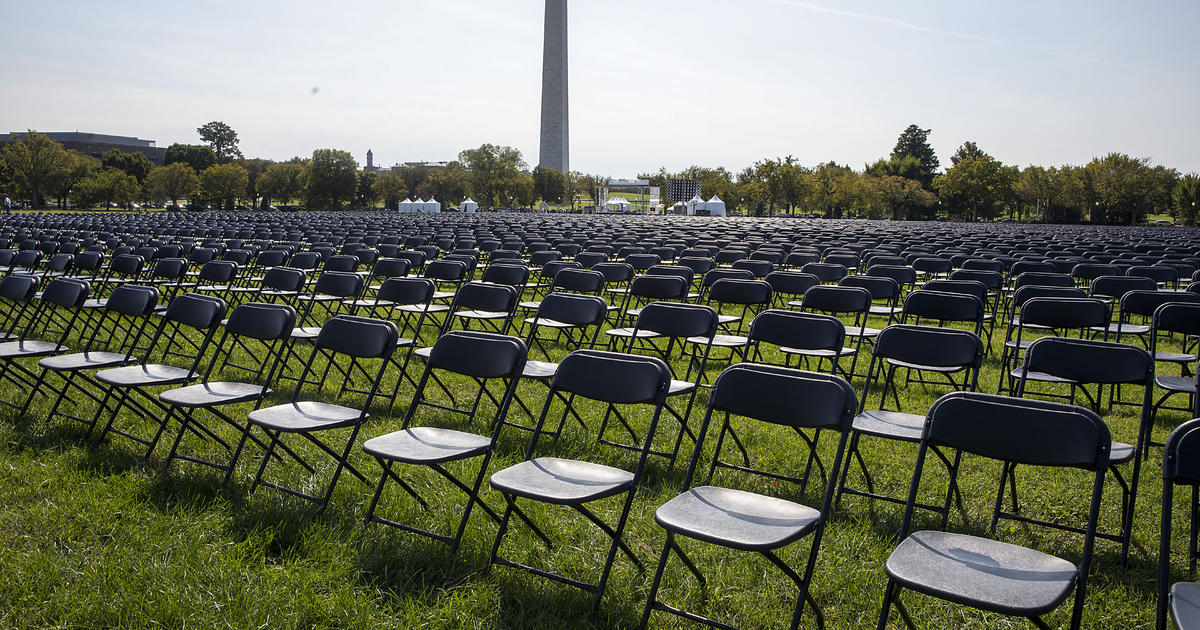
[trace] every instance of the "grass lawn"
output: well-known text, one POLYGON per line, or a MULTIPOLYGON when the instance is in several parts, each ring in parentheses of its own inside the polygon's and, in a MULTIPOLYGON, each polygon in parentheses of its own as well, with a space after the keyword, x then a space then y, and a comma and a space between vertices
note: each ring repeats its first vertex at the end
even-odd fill
MULTIPOLYGON (((246 452, 229 486, 221 486, 222 472, 179 461, 164 469, 167 439, 147 462, 139 445, 113 434, 100 445, 83 442, 85 426, 60 417, 47 423, 48 401, 39 398, 27 416, 0 411, 0 571, 0 627, 170 627, 625 628, 638 622, 664 535, 653 519, 653 510, 681 490, 687 465, 652 457, 646 481, 636 496, 625 539, 649 569, 643 572, 619 555, 600 612, 591 614, 588 593, 515 570, 487 564, 496 526, 476 509, 457 556, 450 557, 446 545, 379 524, 363 522, 380 468, 356 446, 352 457, 372 486, 343 475, 328 511, 317 516, 309 503, 265 487, 248 493, 259 451, 246 452)), ((825 535, 811 591, 832 629, 873 627, 883 596, 883 563, 896 541, 902 507, 846 495, 825 535)), ((686 542, 684 547, 709 577, 705 590, 676 559, 670 563, 660 598, 747 628, 785 628, 795 601, 792 583, 762 558, 686 542)), ((1162 450, 1155 447, 1142 472, 1130 566, 1118 567, 1119 544, 1098 541, 1083 626, 1087 628, 1149 628, 1153 624, 1162 450)), ((525 526, 515 520, 501 550, 506 557, 593 580, 603 562, 604 542, 590 523, 559 508, 531 505, 530 512, 556 539, 555 549, 547 552, 525 526)), ((380 503, 381 514, 403 522, 449 531, 462 513, 462 496, 428 471, 405 469, 402 474, 431 501, 426 511, 390 483, 380 503)), ((1082 523, 1089 489, 1087 472, 1040 474, 1026 468, 1019 478, 1023 509, 1066 522, 1082 523)), ((966 457, 960 482, 967 501, 964 512, 952 511, 952 530, 987 532, 999 465, 966 457)), ((586 428, 570 421, 558 441, 543 440, 539 453, 587 459, 629 468, 634 456, 595 441, 602 408, 585 407, 586 428)), ((742 423, 739 432, 760 466, 795 474, 802 472, 806 456, 796 435, 742 423)), ((924 628, 1026 628, 1028 622, 981 614, 908 593, 905 602, 924 628)), ((863 450, 886 493, 903 497, 911 476, 916 446, 865 439, 863 450)), ((1003 521, 1000 527, 1009 538, 1077 561, 1082 536, 1003 521)), ((819 479, 802 492, 790 485, 723 470, 714 481, 818 505, 824 488, 819 479)), ((379 404, 357 442, 397 429, 412 388, 404 388, 394 412, 379 404)), ((506 427, 490 470, 521 461, 530 434, 506 427)), ((1119 439, 1132 442, 1138 425, 1134 406, 1118 406, 1104 416, 1119 439)), ((324 484, 329 465, 313 480, 301 468, 272 465, 266 475, 314 490, 324 484)), ((903 391, 904 409, 922 413, 946 389, 912 384, 903 391)), ((980 380, 980 391, 996 392, 1003 332, 998 330, 980 380)), ((933 502, 945 491, 945 469, 930 461, 921 496, 933 502)), ((1116 529, 1119 493, 1113 480, 1108 480, 1102 528, 1116 529)), ((147 435, 158 424, 125 409, 117 425, 147 435)), ((519 395, 536 410, 545 398, 543 385, 524 382, 519 395)), ((462 427, 460 418, 423 409, 420 422, 462 427)), ((188 437, 181 449, 221 457, 217 446, 188 437)), ((1186 416, 1165 411, 1154 436, 1159 440, 1186 416)), ((662 612, 650 621, 653 627, 698 627, 662 612)), ((803 566, 805 541, 781 554, 794 566, 803 566)), ((1053 627, 1067 624, 1070 603, 1046 617, 1053 627)), ((826 433, 820 443, 824 462, 832 462, 835 440, 826 433)), ((27 392, 9 384, 0 390, 4 399, 21 401, 27 392)), ((677 424, 664 419, 660 442, 672 440, 677 424)), ((936 527, 938 518, 918 511, 918 526, 936 527)), ((485 491, 484 500, 498 508, 503 504, 497 491, 485 491)), ((691 418, 698 427, 706 394, 701 394, 691 418)), ((611 518, 619 501, 608 499, 599 512, 611 518)), ((337 385, 331 378, 322 397, 334 399, 337 385)), ((700 464, 704 471, 713 447, 711 439, 700 464)), ((467 392, 467 384, 451 378, 451 388, 467 392)), ((862 477, 852 468, 850 482, 861 488, 862 477)), ((235 440, 237 433, 222 426, 220 434, 235 440)), ((486 432, 485 419, 467 430, 486 432)), ((809 609, 804 627, 816 627, 809 609)), ((244 419, 248 405, 230 415, 244 419)), ((1125 399, 1141 398, 1129 387, 1125 399)), ((301 449, 316 462, 314 449, 301 449)))

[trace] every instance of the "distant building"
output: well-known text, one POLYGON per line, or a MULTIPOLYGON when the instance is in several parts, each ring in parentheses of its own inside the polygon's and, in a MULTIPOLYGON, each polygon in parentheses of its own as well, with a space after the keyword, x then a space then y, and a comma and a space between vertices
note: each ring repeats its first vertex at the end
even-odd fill
MULTIPOLYGON (((163 166, 166 149, 155 146, 155 141, 123 136, 82 132, 74 132, 39 132, 62 145, 67 149, 98 158, 107 151, 114 149, 128 153, 143 153, 155 166, 163 166)), ((0 147, 12 141, 24 140, 27 132, 13 132, 8 134, 0 134, 0 147)))
POLYGON ((413 167, 436 168, 445 168, 450 162, 442 161, 430 161, 426 162, 416 161, 414 162, 406 162, 395 165, 398 167, 413 167))
POLYGON ((374 165, 373 158, 373 154, 372 150, 368 149, 366 156, 366 165, 362 170, 365 172, 379 172, 385 170, 382 168, 374 165))

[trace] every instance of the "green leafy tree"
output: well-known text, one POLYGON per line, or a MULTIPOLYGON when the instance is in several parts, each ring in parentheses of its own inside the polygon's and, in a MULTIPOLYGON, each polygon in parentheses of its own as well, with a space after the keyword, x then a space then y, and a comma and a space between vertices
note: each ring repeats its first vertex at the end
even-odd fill
POLYGON ((374 191, 373 184, 378 176, 376 172, 362 172, 359 176, 356 194, 356 206, 363 209, 367 209, 373 206, 379 197, 374 191))
POLYGON ((1198 224, 1198 214, 1200 206, 1200 174, 1190 173, 1180 178, 1173 192, 1174 215, 1178 221, 1185 225, 1194 226, 1198 224))
POLYGON ((918 181, 903 177, 889 175, 875 179, 874 185, 877 192, 879 201, 884 209, 889 212, 893 220, 902 220, 915 209, 930 208, 936 204, 937 197, 923 188, 918 181))
POLYGON ((136 178, 140 184, 144 182, 148 174, 154 167, 153 163, 142 153, 134 152, 126 153, 114 148, 103 153, 101 157, 102 166, 106 168, 116 168, 136 178))
POLYGON ((512 202, 516 192, 518 177, 527 167, 519 150, 509 147, 490 144, 484 144, 477 148, 464 150, 459 154, 458 161, 462 163, 467 171, 470 188, 477 200, 489 207, 499 207, 502 202, 506 205, 512 202))
POLYGON ((561 203, 566 196, 567 184, 565 175, 557 170, 539 165, 533 169, 532 176, 535 196, 549 203, 561 203))
POLYGON ((217 163, 217 156, 210 147, 202 145, 193 145, 175 143, 167 147, 164 158, 164 165, 181 162, 191 167, 194 171, 199 172, 217 163))
POLYGON ((1135 158, 1119 153, 1110 153, 1104 157, 1093 159, 1085 168, 1089 172, 1097 203, 1092 222, 1101 223, 1133 224, 1144 220, 1147 214, 1158 208, 1166 209, 1170 206, 1171 192, 1178 175, 1174 170, 1161 167, 1152 167, 1148 158, 1135 158))
POLYGON ((98 203, 105 208, 116 206, 126 207, 137 197, 140 191, 136 178, 115 167, 106 167, 95 171, 78 185, 76 196, 81 205, 93 205, 98 203))
POLYGON ((392 169, 403 179, 405 188, 410 193, 417 191, 420 186, 429 178, 431 169, 423 165, 416 164, 414 165, 403 166, 392 169))
POLYGON ((309 167, 307 186, 308 207, 339 209, 342 204, 353 200, 356 192, 359 172, 357 163, 349 152, 331 149, 319 149, 314 151, 309 167))
POLYGON ((74 151, 67 151, 69 162, 68 168, 62 172, 60 177, 53 178, 49 185, 48 193, 58 200, 58 207, 64 208, 68 199, 72 198, 77 187, 94 172, 101 168, 100 160, 74 151))
POLYGON ((989 155, 980 149, 974 141, 965 141, 955 152, 950 158, 952 166, 957 165, 958 163, 967 159, 972 159, 985 157, 989 155))
POLYGON ((199 187, 200 180, 195 171, 185 163, 178 162, 153 169, 146 178, 145 187, 146 192, 150 199, 159 204, 169 200, 173 206, 179 206, 179 200, 193 195, 199 187))
POLYGON ((72 159, 62 145, 43 134, 30 130, 23 140, 14 141, 4 146, 2 156, 6 173, 18 190, 29 197, 32 208, 41 208, 44 203, 43 195, 54 192, 55 185, 68 175, 72 167, 72 159))
POLYGON ((284 204, 301 197, 306 189, 307 181, 307 164, 302 162, 291 161, 283 163, 270 164, 258 179, 256 189, 262 197, 265 205, 270 205, 270 200, 277 200, 284 204))
POLYGON ((892 159, 907 156, 915 157, 920 165, 919 174, 914 178, 919 180, 927 190, 931 187, 933 179, 939 168, 939 161, 932 147, 928 142, 928 137, 931 131, 930 129, 922 129, 914 124, 910 124, 900 135, 891 154, 892 159))
POLYGON ((995 217, 1004 206, 1004 202, 1012 198, 1015 173, 992 157, 984 155, 976 158, 969 158, 962 160, 934 180, 935 187, 943 199, 954 208, 965 211, 972 220, 995 217))
POLYGON ((877 177, 895 176, 922 181, 923 171, 921 164, 918 158, 908 155, 903 155, 879 160, 865 167, 864 174, 877 177))
POLYGON ((466 197, 469 184, 469 177, 466 168, 457 161, 453 161, 444 167, 432 170, 417 190, 418 195, 427 199, 434 198, 448 204, 458 203, 466 197))
POLYGON ((208 197, 218 202, 227 209, 231 209, 238 198, 244 196, 248 183, 248 175, 245 168, 237 164, 228 163, 211 166, 200 173, 200 182, 202 191, 208 197))
POLYGON ((275 162, 261 158, 253 158, 251 159, 242 159, 236 162, 247 171, 248 181, 246 192, 246 196, 250 201, 253 207, 255 203, 261 195, 257 186, 259 179, 269 166, 275 162))
POLYGON ((196 129, 202 141, 209 146, 219 162, 224 163, 244 157, 238 146, 239 142, 237 133, 228 125, 219 121, 211 121, 196 129))
POLYGON ((372 183, 374 194, 377 199, 382 199, 385 207, 391 209, 395 209, 400 201, 407 196, 408 192, 404 179, 398 172, 388 171, 379 174, 372 183))

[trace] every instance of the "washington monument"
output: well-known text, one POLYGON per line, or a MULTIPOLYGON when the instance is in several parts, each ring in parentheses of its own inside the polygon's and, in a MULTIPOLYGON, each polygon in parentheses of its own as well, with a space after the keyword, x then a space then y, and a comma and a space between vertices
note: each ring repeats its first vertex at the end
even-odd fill
POLYGON ((539 165, 565 173, 569 171, 568 83, 567 26, 567 0, 546 0, 545 13, 540 142, 539 165))

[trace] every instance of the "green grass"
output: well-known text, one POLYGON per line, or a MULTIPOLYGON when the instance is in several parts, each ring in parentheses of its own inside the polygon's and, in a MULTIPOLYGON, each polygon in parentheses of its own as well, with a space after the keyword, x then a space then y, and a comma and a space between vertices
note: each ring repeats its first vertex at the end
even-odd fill
MULTIPOLYGON (((643 573, 619 555, 600 612, 591 614, 589 594, 515 570, 487 564, 496 526, 476 508, 458 555, 451 558, 445 545, 376 523, 362 523, 373 488, 344 475, 328 511, 317 516, 311 504, 265 487, 248 493, 258 451, 248 450, 228 487, 221 486, 221 472, 182 462, 163 468, 168 441, 144 462, 141 446, 113 434, 100 445, 83 443, 84 426, 61 418, 46 423, 47 402, 40 400, 24 418, 7 409, 0 417, 0 572, 0 627, 184 627, 625 628, 637 624, 664 535, 653 519, 654 509, 682 490, 685 465, 652 458, 645 483, 637 493, 625 538, 649 569, 643 573)), ((826 532, 811 590, 832 629, 873 627, 884 592, 883 562, 896 542, 901 506, 847 495, 826 532)), ((709 578, 703 590, 676 559, 669 567, 660 598, 747 628, 785 628, 795 599, 791 582, 761 558, 684 541, 685 547, 709 578)), ((1143 468, 1130 566, 1118 567, 1118 544, 1098 541, 1084 622, 1086 628, 1149 628, 1153 622, 1162 449, 1155 449, 1143 468)), ((505 556, 592 580, 603 562, 604 541, 586 520, 558 508, 530 505, 530 512, 555 537, 556 548, 549 552, 515 519, 502 549, 505 556)), ((462 496, 427 471, 406 469, 401 473, 432 502, 425 512, 390 483, 380 504, 380 513, 403 522, 450 532, 462 510, 462 496)), ((1086 472, 1039 474, 1026 468, 1020 478, 1023 506, 1034 513, 1079 523, 1088 497, 1086 472)), ((601 408, 585 406, 586 429, 570 421, 558 442, 543 440, 543 453, 632 467, 633 455, 595 442, 601 408)), ((968 509, 951 517, 952 530, 986 533, 998 467, 968 456, 961 479, 968 509)), ((756 426, 742 419, 738 430, 761 466, 798 474, 805 462, 800 442, 784 431, 756 426)), ((925 628, 1025 628, 1026 622, 979 613, 911 594, 904 600, 925 628)), ((915 459, 915 446, 864 439, 863 450, 885 491, 903 497, 915 459)), ((1009 538, 1077 561, 1082 539, 1072 534, 1004 522, 1000 527, 1009 538)), ((814 481, 803 495, 793 486, 724 471, 714 481, 817 504, 824 486, 814 481)), ((393 413, 379 404, 357 442, 397 429, 412 390, 405 388, 393 413)), ((521 461, 530 434, 506 427, 490 471, 521 461)), ((1135 409, 1119 406, 1105 416, 1118 439, 1132 440, 1136 427, 1135 409)), ((906 410, 924 411, 946 389, 911 385, 902 398, 906 410)), ((313 480, 297 467, 271 465, 266 476, 318 489, 330 468, 313 480)), ((935 502, 946 487, 942 466, 930 461, 921 496, 935 502)), ((1000 330, 979 382, 981 391, 996 391, 1000 330)), ((1103 526, 1115 529, 1118 491, 1111 479, 1107 484, 1103 526)), ((148 434, 157 424, 125 410, 117 425, 148 434)), ((463 427, 459 418, 423 409, 418 417, 424 423, 463 427)), ((525 382, 519 392, 530 407, 540 408, 546 388, 525 382)), ((352 461, 375 483, 379 467, 356 446, 352 461)), ((1160 441, 1185 415, 1165 411, 1155 435, 1160 441)), ((182 450, 221 457, 219 449, 189 437, 182 450)), ((698 627, 662 612, 651 621, 653 627, 698 627)), ((781 553, 794 566, 803 566, 806 541, 781 553)), ((1066 625, 1070 604, 1047 616, 1052 626, 1066 625)), ((827 434, 820 444, 825 463, 832 462, 835 441, 827 434)), ((675 422, 663 419, 660 446, 674 436, 675 422)), ((25 392, 7 384, 0 392, 5 399, 23 399, 25 392)), ((610 499, 598 511, 611 519, 619 503, 610 499)), ((691 420, 698 427, 706 394, 701 394, 691 420)), ((497 492, 485 491, 484 500, 497 508, 503 504, 497 492)), ((937 526, 933 516, 918 512, 918 526, 937 526)), ((333 399, 337 393, 332 378, 321 398, 333 399)), ((466 383, 451 379, 454 390, 467 392, 466 383)), ((474 461, 451 469, 466 475, 474 461)), ((700 464, 706 471, 713 439, 700 464)), ((808 610, 805 627, 816 626, 808 610)), ((482 420, 469 430, 486 431, 482 420)), ((854 468, 851 483, 862 486, 854 468)))

